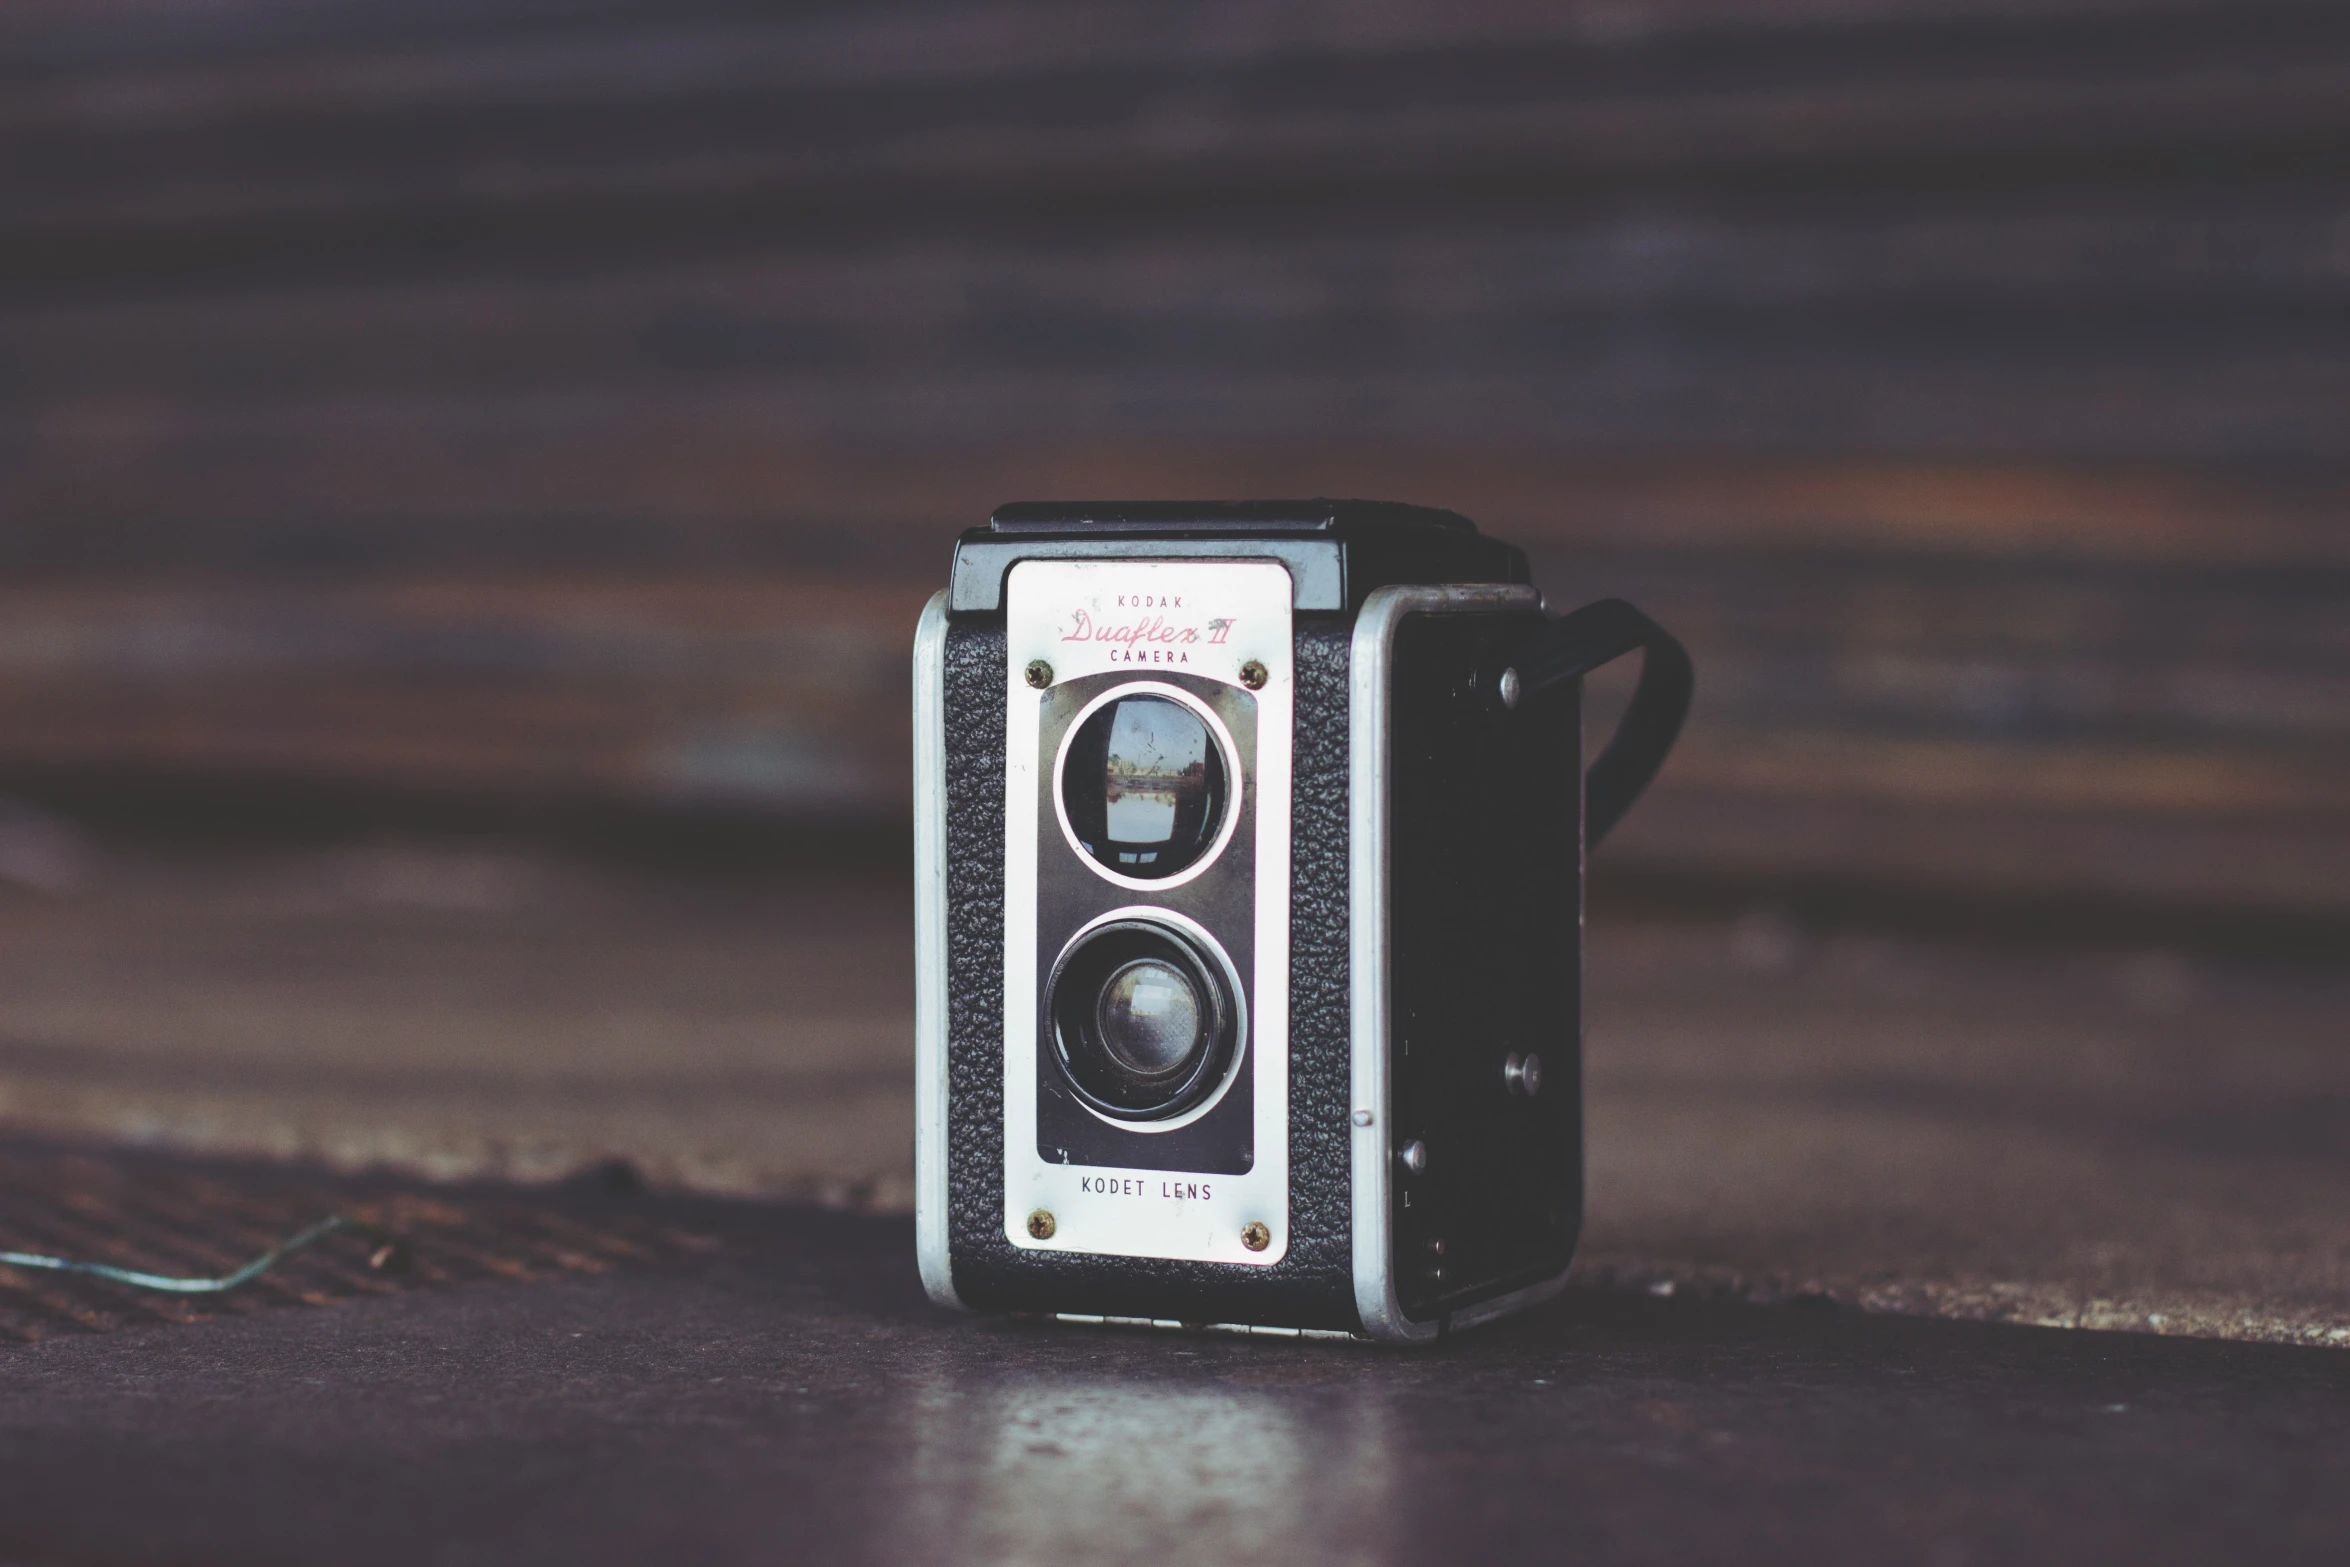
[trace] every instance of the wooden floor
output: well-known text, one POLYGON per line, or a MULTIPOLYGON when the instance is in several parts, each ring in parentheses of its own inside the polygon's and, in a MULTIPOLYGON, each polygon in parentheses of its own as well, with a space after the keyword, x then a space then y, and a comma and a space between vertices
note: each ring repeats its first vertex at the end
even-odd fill
MULTIPOLYGON (((1590 967, 1591 1192, 1584 1279, 1637 1292, 1779 1300, 1817 1293, 1884 1311, 2320 1343, 2350 1343, 2350 972, 2119 946, 1946 943, 1806 923, 1761 906, 1725 919, 1596 913, 1590 967)), ((0 1130, 306 1158, 341 1167, 548 1180, 618 1155, 661 1185, 903 1212, 911 1202, 911 926, 906 879, 893 868, 684 875, 477 842, 391 839, 325 849, 83 850, 69 891, 0 887, 0 1130)))
MULTIPOLYGON (((533 1283, 470 1272, 307 1309, 298 1300, 192 1326, 57 1333, 0 1348, 0 1560, 25 1563, 470 1562, 578 1567, 608 1562, 1045 1563, 1307 1567, 1558 1559, 1565 1541, 1576 1563, 2080 1563, 2340 1562, 2350 1549, 2350 1357, 2322 1350, 1770 1309, 1576 1289, 1531 1315, 1406 1354, 1330 1342, 981 1320, 941 1311, 921 1296, 906 1220, 666 1197, 597 1199, 365 1182, 379 1200, 425 1202, 472 1226, 415 1225, 417 1268, 449 1262, 452 1239, 540 1263, 533 1283), (606 1268, 543 1265, 550 1228, 581 1241, 671 1231, 702 1244, 606 1268)), ((334 1185, 268 1168, 114 1154, 112 1196, 228 1186, 259 1202, 334 1185)), ((353 1250, 291 1263, 288 1284, 334 1297, 334 1266, 361 1267, 353 1250)))

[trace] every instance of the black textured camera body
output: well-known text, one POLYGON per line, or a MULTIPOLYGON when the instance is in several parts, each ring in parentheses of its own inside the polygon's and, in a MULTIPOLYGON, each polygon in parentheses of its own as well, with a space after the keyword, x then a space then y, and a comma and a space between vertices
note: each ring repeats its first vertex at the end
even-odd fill
MULTIPOLYGON (((1420 1339, 1537 1301, 1563 1283, 1582 1217, 1581 1009, 1584 798, 1578 669, 1565 669, 1520 557, 1448 515, 1343 502, 1009 508, 963 540, 954 588, 931 607, 917 653, 918 913, 924 923, 917 1181, 924 1278, 935 1297, 970 1310, 1420 1339), (1263 978, 1282 1015, 1255 1020, 1236 1080, 1285 1055, 1278 1119, 1287 1173, 1274 1209, 1229 1210, 1259 1222, 1230 1259, 1090 1250, 1119 1202, 1157 1213, 1189 1180, 1180 1136, 1148 1141, 1101 1117, 1100 1147, 1051 1134, 1069 1088, 1041 1043, 1054 1026, 1007 992, 1027 920, 1045 931, 1032 970, 1042 975, 1072 919, 1053 912, 1088 843, 1057 841, 1049 808, 1028 852, 1047 867, 1007 866, 1007 823, 1024 798, 1006 760, 1027 754, 1006 719, 1021 702, 1045 714, 1037 767, 1049 773, 1055 718, 1118 677, 1071 681, 1033 659, 1023 688, 1007 622, 1013 568, 1035 559, 1184 562, 1194 585, 1227 563, 1276 561, 1293 589, 1284 661, 1245 665, 1225 713, 1246 711, 1248 682, 1287 701, 1286 823, 1272 810, 1265 831, 1285 834, 1285 983, 1263 978), (1050 1167, 1100 1160, 1115 1197, 1080 1235, 1066 1206, 1020 1218, 1025 1135, 1050 1167), (1032 1070, 1043 1121, 1011 1114, 1032 1070), (1007 928, 1007 880, 1021 888, 1007 928)), ((1234 676, 1197 647, 1201 674, 1134 671, 1133 688, 1215 697, 1234 676)), ((1177 920, 1182 897, 1108 874, 1101 908, 1130 897, 1177 920)), ((1243 767, 1231 810, 1254 810, 1259 782, 1245 724, 1221 730, 1243 767)), ((1246 920, 1203 912, 1209 935, 1250 964, 1246 920)), ((1661 760, 1688 696, 1684 659, 1679 703, 1632 793, 1661 760)), ((1196 1114, 1234 1120, 1239 1092, 1196 1114)), ((1214 1172, 1195 1154, 1194 1196, 1214 1172)), ((1642 686, 1661 663, 1650 640, 1642 686)), ((1235 877, 1255 863, 1229 850, 1235 877)))
POLYGON ((945 660, 948 709, 969 719, 947 727, 948 918, 950 1138, 947 1177, 954 1284, 963 1303, 975 1310, 1048 1312, 1201 1322, 1246 1322, 1355 1331, 1346 1147, 1348 1103, 1345 706, 1348 626, 1343 616, 1301 617, 1297 627, 1300 715, 1291 887, 1291 1245, 1280 1264, 1243 1273, 1215 1263, 1020 1251, 1002 1233, 1003 1144, 1001 986, 1003 931, 1005 634, 1000 615, 949 620, 945 660), (1308 724, 1307 710, 1338 723, 1308 724))

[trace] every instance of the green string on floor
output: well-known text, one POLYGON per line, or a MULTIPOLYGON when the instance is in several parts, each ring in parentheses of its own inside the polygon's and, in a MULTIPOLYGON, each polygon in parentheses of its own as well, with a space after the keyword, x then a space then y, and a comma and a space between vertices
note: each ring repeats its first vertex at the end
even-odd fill
POLYGON ((0 1251, 0 1265, 85 1274, 144 1289, 181 1294, 219 1293, 233 1290, 268 1271, 282 1259, 338 1231, 354 1233, 376 1243, 378 1250, 370 1259, 371 1266, 388 1271, 396 1268, 403 1254, 399 1242, 378 1226, 339 1216, 331 1216, 286 1239, 234 1271, 217 1277, 173 1277, 103 1264, 26 1252, 0 1251))

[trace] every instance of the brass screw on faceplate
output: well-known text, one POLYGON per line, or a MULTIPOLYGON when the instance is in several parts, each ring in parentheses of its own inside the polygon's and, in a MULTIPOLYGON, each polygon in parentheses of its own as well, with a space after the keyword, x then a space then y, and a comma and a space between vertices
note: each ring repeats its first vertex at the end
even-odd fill
POLYGON ((1049 1240, 1055 1235, 1057 1227, 1054 1215, 1047 1210, 1039 1209, 1030 1214, 1027 1221, 1027 1230, 1033 1238, 1040 1240, 1049 1240))
POLYGON ((1252 659, 1244 663, 1239 671, 1241 682, 1251 690, 1261 689, 1267 683, 1268 675, 1266 668, 1261 662, 1252 659))
POLYGON ((1026 682, 1030 687, 1041 690, 1050 686, 1053 682, 1054 674, 1052 667, 1047 661, 1036 660, 1029 663, 1024 670, 1026 682))
POLYGON ((1260 1252, 1268 1248, 1271 1241, 1271 1232, 1266 1224, 1256 1221, 1252 1221, 1243 1226, 1241 1233, 1242 1243, 1248 1250, 1260 1252))

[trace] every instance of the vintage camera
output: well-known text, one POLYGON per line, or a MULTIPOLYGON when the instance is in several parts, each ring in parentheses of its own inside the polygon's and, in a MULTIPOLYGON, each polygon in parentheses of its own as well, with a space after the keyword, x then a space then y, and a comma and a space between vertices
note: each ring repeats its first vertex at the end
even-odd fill
POLYGON ((1582 1211, 1581 976, 1584 857, 1661 766, 1686 713, 1693 677, 1680 645, 1630 605, 1612 599, 1548 619, 1522 554, 1445 510, 1354 501, 1009 505, 957 543, 950 587, 930 601, 916 638, 917 1232, 921 1276, 935 1300, 969 1310, 1418 1342, 1528 1306, 1560 1288, 1576 1244, 1582 1211), (1633 650, 1644 653, 1638 686, 1609 746, 1584 772, 1581 675, 1633 650))

